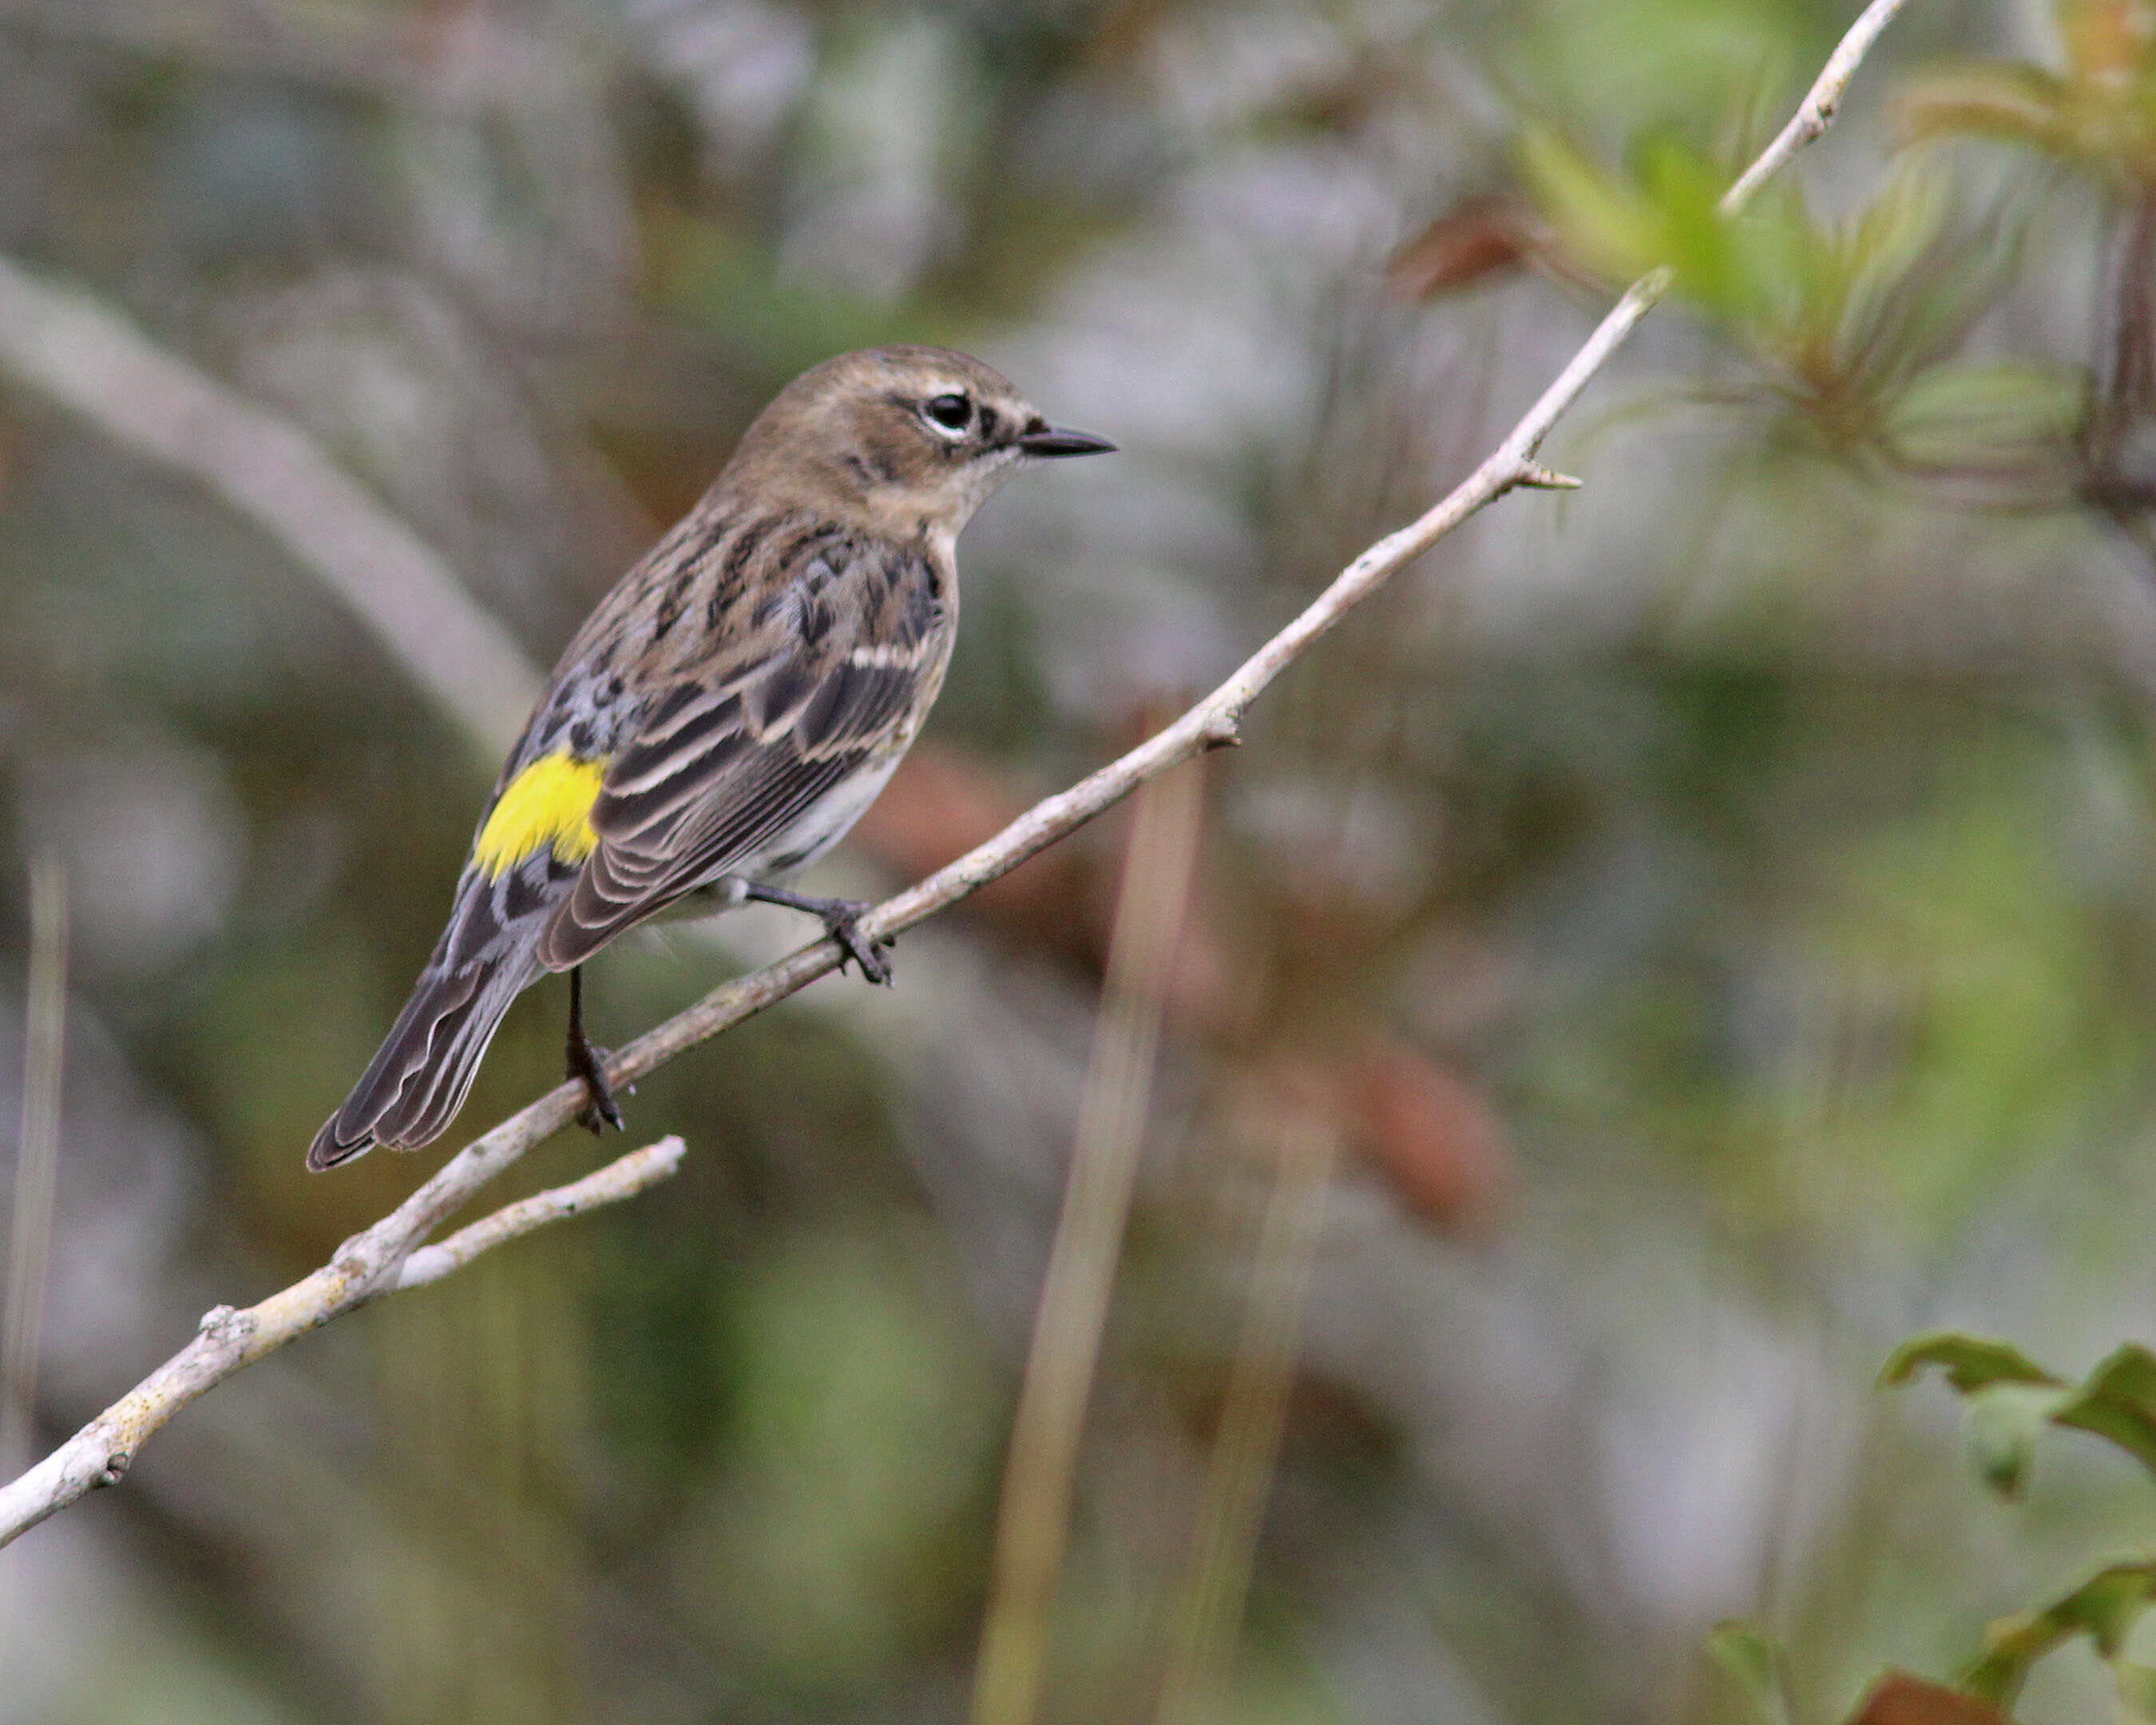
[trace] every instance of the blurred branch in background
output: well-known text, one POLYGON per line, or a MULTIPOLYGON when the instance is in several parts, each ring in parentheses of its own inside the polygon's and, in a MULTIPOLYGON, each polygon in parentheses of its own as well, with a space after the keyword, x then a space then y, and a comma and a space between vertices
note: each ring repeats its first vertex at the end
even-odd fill
POLYGON ((1156 1725, 1209 1725, 1220 1712, 1295 1377, 1302 1317, 1332 1176, 1342 1145, 1334 1124, 1291 1098, 1273 1122, 1273 1166, 1245 1305, 1168 1661, 1156 1725))
POLYGON ((13 1472, 28 1463, 34 1404, 37 1364, 58 1164, 67 994, 68 909, 64 872, 58 860, 48 855, 35 859, 31 873, 31 944, 22 1115, 11 1189, 12 1223, 4 1301, 0 1306, 0 1464, 13 1472))
MULTIPOLYGON (((1183 762, 1238 739, 1244 713, 1268 686, 1363 601, 1489 502, 1516 487, 1568 487, 1577 483, 1541 468, 1532 458, 1550 430, 1671 283, 1662 270, 1635 284, 1495 450, 1452 492, 1415 521, 1378 540, 1350 563, 1319 596, 1214 691, 1164 730, 1064 792, 1044 799, 988 843, 863 915, 858 927, 872 942, 895 936, 970 895, 1183 762)), ((391 1215, 346 1243, 330 1265, 245 1313, 212 1312, 198 1339, 38 1466, 0 1491, 0 1544, 94 1489, 121 1477, 140 1443, 196 1396, 287 1342, 384 1291, 415 1246, 487 1183, 569 1122, 585 1101, 582 1085, 563 1083, 466 1147, 391 1215)), ((837 968, 841 951, 827 940, 718 989, 620 1050, 608 1064, 608 1077, 618 1089, 837 968)), ((1848 31, 1778 138, 1721 201, 1725 215, 1735 216, 1763 181, 1760 164, 1781 165, 1827 126, 1863 56, 1902 8, 1902 0, 1873 0, 1848 31)), ((260 453, 315 478, 314 452, 273 424, 264 429, 260 453)), ((147 363, 141 383, 170 381, 123 326, 102 349, 120 367, 147 363)), ((153 448, 182 456, 171 425, 119 420, 153 448)), ((102 317, 71 304, 59 308, 17 296, 18 311, 102 317)), ((275 507, 247 473, 231 476, 241 495, 275 507)), ((421 660, 451 681, 464 674, 450 660, 429 654, 421 660)), ((342 478, 330 469, 331 490, 347 506, 342 478)), ((182 393, 199 401, 190 374, 182 393)))
POLYGON ((1006 1464, 992 1582, 973 1699, 974 1725, 1029 1725, 1037 1714, 1067 1537, 1077 1457, 1151 1108, 1163 1009, 1188 901, 1204 813, 1204 775, 1198 762, 1158 779, 1140 791, 1065 1193, 1039 1306, 1006 1464))
POLYGON ((121 316, 82 294, 42 282, 0 258, 0 370, 78 413, 129 451, 197 480, 270 535, 344 602, 461 730, 490 770, 517 734, 541 685, 538 675, 511 635, 468 595, 452 568, 297 426, 245 398, 150 340, 121 316))
MULTIPOLYGON (((20 1128, 10 1188, 12 1218, 3 1299, 0 1299, 0 1470, 12 1476, 27 1464, 33 1451, 38 1354, 49 1257, 59 1154, 66 1028, 69 910, 64 865, 50 854, 34 858, 30 875, 31 940, 20 1128)), ((0 1672, 4 1672, 12 1613, 13 1575, 0 1578, 0 1672)))

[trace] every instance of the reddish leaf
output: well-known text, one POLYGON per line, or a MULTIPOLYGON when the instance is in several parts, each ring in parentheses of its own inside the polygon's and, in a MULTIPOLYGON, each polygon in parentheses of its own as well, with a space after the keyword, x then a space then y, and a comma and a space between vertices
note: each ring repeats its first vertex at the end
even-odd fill
POLYGON ((1479 196, 1466 201, 1438 218, 1397 250, 1387 265, 1387 281, 1395 290, 1412 298, 1430 298, 1471 285, 1490 275, 1518 268, 1537 249, 1531 213, 1512 199, 1479 196))
POLYGON ((1346 1074, 1346 1100, 1360 1147, 1380 1168, 1404 1204, 1419 1214, 1448 1229, 1471 1229, 1486 1224, 1499 1207, 1511 1181, 1510 1149, 1502 1122, 1479 1089, 1464 1077, 1399 1043, 1375 1043, 1352 1061, 1346 1074))
POLYGON ((1849 1725, 2012 1725, 2009 1717, 1982 1700, 1898 1671, 1889 1672, 1875 1685, 1849 1722, 1849 1725))

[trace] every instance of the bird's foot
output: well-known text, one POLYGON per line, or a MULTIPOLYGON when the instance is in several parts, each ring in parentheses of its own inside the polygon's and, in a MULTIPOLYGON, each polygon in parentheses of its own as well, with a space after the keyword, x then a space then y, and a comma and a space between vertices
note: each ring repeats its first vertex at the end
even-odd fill
MULTIPOLYGON (((864 978, 872 985, 889 986, 894 978, 891 965, 877 948, 889 949, 896 944, 889 937, 880 942, 871 942, 862 935, 858 926, 859 916, 870 906, 865 902, 839 901, 845 907, 839 911, 821 912, 828 935, 839 945, 844 955, 858 964, 864 978)), ((839 968, 844 969, 845 959, 842 957, 839 968)))
POLYGON ((611 1051, 592 1044, 578 1027, 573 1027, 567 1045, 567 1078, 584 1082, 589 1100, 577 1117, 578 1124, 595 1136, 602 1136, 605 1127, 624 1130, 624 1121, 604 1069, 611 1051))
POLYGON ((566 1041, 567 1078, 584 1082, 589 1100, 577 1117, 578 1123, 597 1137, 607 1125, 623 1131, 625 1124, 604 1069, 610 1051, 593 1045, 585 1033, 583 1019, 581 968, 572 968, 570 973, 570 1006, 566 1041))
POLYGON ((879 951, 895 945, 891 937, 872 942, 860 932, 859 919, 873 906, 867 901, 812 896, 752 881, 745 887, 745 898, 776 904, 816 916, 823 922, 827 936, 841 947, 840 970, 849 959, 858 964, 865 980, 875 985, 889 985, 893 978, 890 963, 879 951))

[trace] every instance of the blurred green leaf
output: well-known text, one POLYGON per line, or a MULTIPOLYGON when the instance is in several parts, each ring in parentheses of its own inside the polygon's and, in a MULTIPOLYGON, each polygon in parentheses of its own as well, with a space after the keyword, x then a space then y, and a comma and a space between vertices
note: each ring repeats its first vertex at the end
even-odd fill
POLYGON ((1810 290, 1797 335, 1824 347, 1835 375, 1898 383, 1955 345, 2003 286, 2003 270, 1988 267, 1971 236, 1958 231, 1953 184, 1940 173, 1913 162, 1897 169, 1869 204, 1848 222, 1807 229, 1806 244, 1818 256, 1810 270, 1810 290))
POLYGON ((1914 1338, 1894 1350, 1880 1373, 1881 1388, 1905 1384, 1927 1366, 1939 1365, 1954 1389, 1969 1399, 1968 1434, 1972 1458, 1988 1482, 2006 1497, 2017 1496, 2025 1482, 2035 1440, 2046 1424, 2074 1427, 2106 1438, 2156 1475, 2156 1355, 2140 1344, 2126 1344, 2106 1358, 2078 1387, 2069 1386, 2032 1362, 2009 1343, 1943 1332, 1914 1338))
POLYGON ((1751 218, 1732 219, 1722 213, 1718 203, 1727 185, 1727 177, 1681 139, 1666 136, 1650 138, 1639 150, 1639 177, 1658 222, 1656 261, 1669 264, 1676 272, 1678 290, 1711 311, 1735 320, 1755 314, 1775 280, 1759 272, 1750 239, 1761 231, 1761 223, 1751 218))
POLYGON ((1791 1717, 1782 1654, 1774 1639, 1755 1623, 1732 1619, 1716 1623, 1706 1640, 1707 1651, 1742 1689, 1759 1725, 1788 1725, 1791 1717))
POLYGON ((1943 236, 1953 209, 1946 180, 1933 172, 1905 168, 1888 179, 1871 202, 1842 230, 1846 238, 1835 249, 1845 260, 1845 272, 1853 280, 1867 273, 1891 282, 1918 264, 1926 251, 1943 236))
POLYGON ((1531 131, 1523 140, 1522 167, 1561 247, 1588 271, 1620 284, 1666 264, 1675 271, 1678 291, 1714 317, 1734 324, 1760 324, 1787 302, 1808 268, 1810 240, 1799 208, 1785 196, 1769 194, 1741 218, 1731 218, 1719 208, 1729 179, 1723 171, 1686 141, 1671 134, 1654 134, 1635 144, 1630 175, 1612 175, 1548 131, 1531 131))
POLYGON ((2054 10, 2067 63, 2063 77, 2039 66, 2015 62, 1982 61, 1941 69, 1909 82, 1897 100, 1901 130, 1909 140, 1964 136, 1990 137, 2051 155, 2110 179, 2147 183, 2156 176, 2156 32, 2146 0, 2060 0, 2054 10))
MULTIPOLYGON (((2135 1623, 2156 1599, 2156 1563, 2117 1564, 2103 1568, 2046 1609, 2001 1620, 1986 1630, 1987 1652, 1963 1675, 1962 1685, 1969 1692, 2004 1708, 2010 1707, 2036 1661, 2079 1635, 2089 1635, 2105 1660, 2116 1662, 2135 1623)), ((2127 1680, 2138 1687, 2139 1678, 2127 1680)))
POLYGON ((1628 280, 1662 263, 1661 223, 1640 190, 1617 181, 1557 133, 1536 126, 1525 132, 1521 145, 1522 170, 1541 207, 1567 249, 1590 270, 1612 281, 1628 280))
POLYGON ((1967 1410, 1965 1436, 1971 1460, 1985 1481, 2003 1497, 2019 1497, 2033 1461, 2036 1438, 2072 1392, 2064 1389, 2018 1384, 1998 1384, 1970 1396, 1967 1410))
POLYGON ((1651 136, 1635 144, 1628 175, 1607 171, 1547 129, 1524 137, 1522 167, 1560 254, 1584 271, 1615 285, 1665 264, 1674 270, 1676 290, 1748 347, 1761 370, 1758 394, 1802 418, 1830 447, 1849 452, 1874 447, 1909 468, 2022 469, 2058 450, 2081 411, 2082 389, 2071 376, 2034 366, 1960 366, 1947 358, 2004 287, 2011 249, 1955 220, 1955 202, 1943 175, 1920 163, 1905 164, 1863 210, 1840 223, 1816 219, 1794 189, 1773 187, 1740 218, 1720 210, 1727 179, 1709 157, 1674 135, 1651 136))
POLYGON ((2080 1389, 2051 1416, 2055 1423, 2078 1427, 2105 1438, 2130 1454, 2156 1475, 2156 1356, 2139 1344, 2127 1344, 2116 1350, 2097 1367, 2080 1389))
POLYGON ((2066 109, 2066 92, 2060 80, 2040 67, 2015 64, 1975 64, 1939 70, 1910 80, 1899 93, 1896 106, 1901 131, 1911 142, 1950 136, 1984 136, 2063 153, 2074 148, 2066 109))
POLYGON ((1882 438, 1900 460, 1912 466, 1942 468, 1996 465, 2005 459, 2025 459, 2063 444, 2081 414, 2082 392, 2079 379, 2064 372, 2029 365, 1949 362, 1922 371, 1897 394, 1889 408, 1882 438))
POLYGON ((1967 1395, 1997 1383, 2055 1385, 2062 1383, 2007 1343, 1951 1332, 1940 1332, 1915 1337, 1897 1347, 1882 1368, 1878 1380, 1880 1387, 1894 1387, 1908 1382, 1927 1366, 1939 1366, 1954 1389, 1967 1395))
POLYGON ((1954 1389, 1969 1399, 1964 1433, 1972 1462, 1985 1481, 2003 1497, 2017 1497, 2025 1486, 2038 1435, 2074 1393, 2008 1343, 1949 1332, 1915 1337, 1896 1350, 1881 1371, 1881 1387, 1905 1384, 1927 1366, 1939 1366, 1954 1389))

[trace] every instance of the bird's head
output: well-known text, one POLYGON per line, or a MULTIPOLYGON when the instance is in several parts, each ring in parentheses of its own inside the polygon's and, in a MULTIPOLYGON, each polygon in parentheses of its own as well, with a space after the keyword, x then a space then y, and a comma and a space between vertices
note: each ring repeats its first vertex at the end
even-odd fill
POLYGON ((722 482, 762 498, 783 497, 896 536, 953 537, 983 502, 1013 471, 1039 459, 1111 451, 1116 446, 1098 436, 1052 426, 998 371, 955 350, 906 345, 844 353, 805 372, 776 398, 747 432, 722 482))

